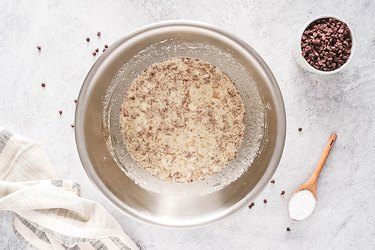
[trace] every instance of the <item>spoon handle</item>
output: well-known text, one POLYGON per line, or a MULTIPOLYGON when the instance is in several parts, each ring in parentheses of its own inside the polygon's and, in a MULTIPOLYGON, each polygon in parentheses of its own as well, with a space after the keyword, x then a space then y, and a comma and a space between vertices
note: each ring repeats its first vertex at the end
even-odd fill
POLYGON ((330 153, 336 141, 337 137, 338 136, 334 133, 332 133, 329 138, 327 143, 321 156, 311 177, 311 179, 313 182, 317 182, 319 176, 330 153))

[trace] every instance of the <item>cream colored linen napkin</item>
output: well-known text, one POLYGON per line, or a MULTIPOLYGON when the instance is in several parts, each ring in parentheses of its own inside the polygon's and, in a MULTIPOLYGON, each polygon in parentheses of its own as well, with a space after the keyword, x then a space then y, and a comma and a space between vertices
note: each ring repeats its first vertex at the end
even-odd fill
POLYGON ((15 231, 33 246, 39 249, 130 249, 139 249, 136 245, 124 232, 116 220, 98 203, 79 196, 79 185, 71 181, 58 179, 46 154, 40 143, 12 133, 0 127, 0 210, 9 210, 16 213, 14 224, 15 231))

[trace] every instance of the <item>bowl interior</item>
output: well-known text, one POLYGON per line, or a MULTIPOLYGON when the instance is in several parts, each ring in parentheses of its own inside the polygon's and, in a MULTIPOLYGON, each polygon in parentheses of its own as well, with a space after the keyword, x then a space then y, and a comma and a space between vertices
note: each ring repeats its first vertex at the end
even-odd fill
POLYGON ((91 179, 110 200, 123 211, 135 218, 155 224, 179 227, 200 225, 217 220, 233 213, 253 199, 268 182, 276 168, 282 151, 285 135, 285 118, 283 102, 274 78, 267 67, 255 52, 240 41, 213 28, 198 24, 177 23, 171 24, 161 24, 147 27, 132 34, 116 43, 98 60, 89 73, 81 90, 76 116, 77 146, 85 169, 91 179), (127 152, 120 132, 119 113, 121 102, 132 80, 149 65, 173 57, 191 57, 203 59, 217 66, 229 76, 238 88, 244 101, 246 112, 246 130, 245 137, 237 156, 222 172, 203 181, 188 183, 172 183, 163 181, 149 174, 135 163, 127 152))

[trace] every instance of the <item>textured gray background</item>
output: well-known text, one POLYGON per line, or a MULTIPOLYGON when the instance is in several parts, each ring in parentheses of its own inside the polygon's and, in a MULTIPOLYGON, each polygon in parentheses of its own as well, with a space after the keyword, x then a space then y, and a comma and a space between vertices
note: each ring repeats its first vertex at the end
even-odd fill
MULTIPOLYGON (((374 148, 375 128, 374 124, 375 110, 375 1, 277 1, 146 1, 114 1, 101 1, 0 1, 0 124, 15 132, 43 142, 60 177, 79 181, 82 185, 83 196, 100 202, 117 218, 127 233, 144 249, 369 249, 375 247, 375 159, 374 148), (283 157, 274 178, 277 183, 269 185, 256 201, 253 209, 246 208, 234 216, 215 225, 191 230, 170 230, 137 223, 113 208, 94 187, 85 175, 76 151, 73 130, 70 125, 73 121, 75 105, 73 101, 77 96, 82 82, 95 59, 90 53, 97 47, 102 48, 105 43, 110 44, 139 26, 162 20, 182 18, 209 22, 230 31, 246 41, 257 50, 274 72, 284 97, 287 115, 287 137, 283 157), (355 56, 349 68, 342 74, 326 77, 317 76, 303 71, 294 62, 291 53, 293 37, 305 22, 314 16, 327 13, 335 14, 347 20, 354 29, 356 40, 355 56), (338 140, 319 182, 319 199, 315 213, 304 222, 293 222, 288 218, 287 206, 292 190, 309 176, 319 156, 328 136, 331 131, 337 132, 338 140), (102 31, 102 38, 96 39, 96 31, 102 31), (43 47, 40 54, 36 49, 37 43, 43 47), (40 87, 40 82, 47 82, 45 90, 40 87), (86 36, 92 37, 88 45, 85 40, 86 36), (279 196, 282 190, 286 190, 286 196, 279 196), (302 134, 297 131, 298 127, 304 128, 302 134), (269 201, 266 205, 262 202, 265 197, 269 201), (60 109, 65 113, 60 117, 58 113, 60 109), (287 226, 291 228, 291 232, 286 231, 287 226)), ((13 233, 11 213, 0 213, 0 249, 20 249, 26 245, 13 233)))

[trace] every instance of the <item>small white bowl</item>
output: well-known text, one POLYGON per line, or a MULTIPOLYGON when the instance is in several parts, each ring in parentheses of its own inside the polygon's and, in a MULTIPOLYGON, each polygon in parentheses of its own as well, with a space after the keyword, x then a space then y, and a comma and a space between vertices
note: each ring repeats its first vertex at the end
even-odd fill
POLYGON ((334 74, 340 72, 345 69, 353 57, 355 45, 355 40, 353 30, 346 21, 341 18, 338 17, 333 15, 322 15, 315 17, 307 22, 302 28, 298 35, 295 39, 296 41, 294 45, 293 53, 295 60, 301 67, 302 68, 310 72, 317 73, 315 74, 322 75, 329 75, 334 74), (350 55, 347 61, 339 68, 335 70, 331 71, 322 71, 317 69, 310 65, 302 55, 301 39, 304 32, 309 25, 315 21, 319 19, 323 19, 324 18, 334 18, 344 23, 348 26, 352 40, 352 44, 351 51, 350 55))

